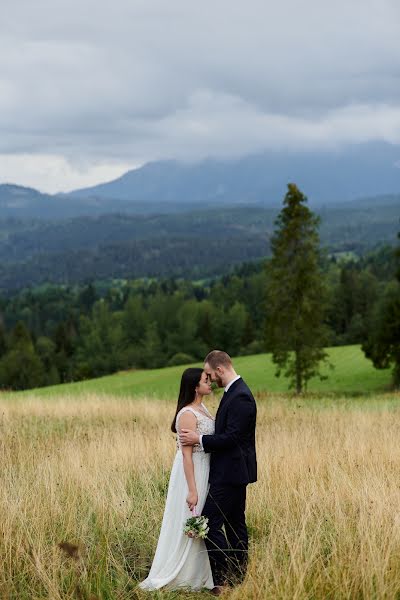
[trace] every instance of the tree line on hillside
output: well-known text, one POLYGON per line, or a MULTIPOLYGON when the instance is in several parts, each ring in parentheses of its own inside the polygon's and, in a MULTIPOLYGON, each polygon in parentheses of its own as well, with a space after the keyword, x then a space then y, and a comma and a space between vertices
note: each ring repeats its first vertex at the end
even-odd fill
POLYGON ((55 286, 26 290, 14 296, 0 299, 2 322, 0 329, 0 384, 3 389, 22 389, 90 378, 130 368, 151 368, 200 361, 211 348, 224 348, 231 356, 271 351, 278 370, 290 376, 297 391, 301 391, 311 376, 318 374, 318 363, 326 357, 322 346, 361 343, 377 368, 395 364, 394 379, 399 381, 399 328, 399 252, 385 246, 359 260, 338 261, 323 255, 319 249, 318 220, 306 205, 306 199, 295 186, 289 187, 272 241, 273 259, 238 266, 233 273, 203 284, 177 279, 120 281, 104 287, 93 283, 76 287, 55 286))
MULTIPOLYGON (((0 290, 9 293, 27 286, 36 286, 48 282, 74 285, 92 279, 155 277, 183 277, 191 279, 228 273, 232 265, 269 256, 269 244, 278 210, 259 206, 236 206, 228 208, 215 206, 207 209, 184 211, 180 214, 136 215, 109 214, 92 217, 80 217, 55 221, 0 219, 0 290)), ((398 198, 381 198, 374 203, 366 199, 340 205, 327 205, 318 209, 321 218, 320 233, 323 245, 333 252, 351 251, 359 256, 384 241, 388 243, 395 238, 398 212, 398 198)))
POLYGON ((174 277, 196 278, 214 276, 227 270, 226 265, 237 265, 244 261, 256 260, 267 254, 267 241, 265 235, 247 233, 237 237, 226 238, 218 237, 208 240, 200 236, 162 237, 143 240, 130 240, 123 243, 113 242, 93 248, 69 250, 64 252, 39 253, 26 260, 0 263, 0 290, 16 290, 27 284, 34 286, 41 285, 49 281, 60 284, 80 282, 93 279, 158 277, 164 277, 172 273, 174 277))

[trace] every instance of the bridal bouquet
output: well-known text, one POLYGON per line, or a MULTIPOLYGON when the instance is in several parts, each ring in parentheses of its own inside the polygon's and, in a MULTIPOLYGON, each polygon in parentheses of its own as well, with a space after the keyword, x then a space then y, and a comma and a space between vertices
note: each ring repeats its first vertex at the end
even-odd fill
POLYGON ((208 523, 208 518, 204 516, 200 516, 195 514, 193 516, 188 518, 185 523, 183 530, 184 534, 191 538, 199 538, 204 539, 207 535, 209 530, 208 523))

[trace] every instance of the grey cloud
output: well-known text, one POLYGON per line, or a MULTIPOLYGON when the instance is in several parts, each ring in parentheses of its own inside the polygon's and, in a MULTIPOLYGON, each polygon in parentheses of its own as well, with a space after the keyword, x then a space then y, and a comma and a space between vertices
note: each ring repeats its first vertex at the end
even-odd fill
POLYGON ((338 0, 334 3, 317 0, 284 0, 280 2, 207 0, 201 3, 190 0, 115 0, 112 4, 103 0, 17 0, 3 0, 0 30, 0 153, 9 154, 22 152, 63 155, 73 164, 95 164, 99 161, 140 163, 150 159, 238 155, 267 148, 329 146, 380 138, 399 144, 400 76, 400 9, 397 0, 338 0))

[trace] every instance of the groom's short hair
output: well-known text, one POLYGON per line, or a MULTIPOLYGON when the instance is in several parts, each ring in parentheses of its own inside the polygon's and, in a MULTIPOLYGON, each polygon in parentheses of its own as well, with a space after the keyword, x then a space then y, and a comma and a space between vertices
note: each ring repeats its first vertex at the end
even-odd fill
POLYGON ((205 358, 204 362, 209 364, 214 371, 218 366, 223 366, 228 368, 232 366, 232 361, 230 357, 226 352, 219 350, 213 350, 205 358))

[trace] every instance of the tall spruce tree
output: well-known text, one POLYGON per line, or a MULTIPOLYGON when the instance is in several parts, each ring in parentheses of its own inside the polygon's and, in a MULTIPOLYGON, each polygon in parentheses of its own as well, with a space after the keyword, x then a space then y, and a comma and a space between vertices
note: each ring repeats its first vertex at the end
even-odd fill
POLYGON ((0 388, 20 390, 42 386, 45 379, 44 367, 35 350, 29 331, 23 322, 19 321, 15 326, 8 340, 8 350, 3 356, 0 361, 0 388))
POLYGON ((327 355, 323 348, 327 340, 327 330, 323 323, 326 306, 326 289, 320 265, 320 254, 318 229, 319 219, 306 205, 307 199, 294 184, 289 184, 287 193, 283 202, 284 206, 275 222, 276 228, 271 243, 273 256, 267 265, 267 328, 266 341, 268 350, 272 351, 273 362, 277 365, 276 377, 283 373, 289 378, 291 386, 299 393, 303 391, 311 377, 318 376, 322 378, 319 370, 320 362, 327 359, 327 355))
MULTIPOLYGON (((379 369, 394 367, 393 372, 393 383, 395 387, 400 387, 400 244, 394 251, 396 263, 396 271, 395 275, 396 279, 388 284, 379 302, 377 303, 371 319, 368 340, 363 344, 362 348, 367 358, 371 359, 375 367, 379 369)), ((400 241, 400 232, 398 236, 400 241)))

